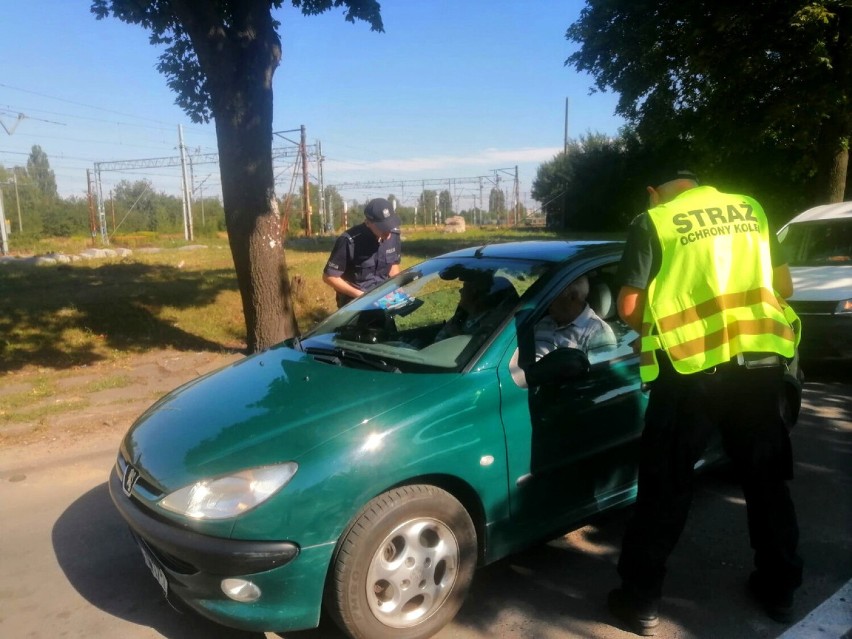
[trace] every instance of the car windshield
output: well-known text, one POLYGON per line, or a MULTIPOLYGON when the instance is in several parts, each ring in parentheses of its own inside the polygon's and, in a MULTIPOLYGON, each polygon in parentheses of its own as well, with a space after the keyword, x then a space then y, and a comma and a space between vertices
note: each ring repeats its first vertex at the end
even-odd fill
POLYGON ((301 350, 330 363, 397 372, 451 372, 461 370, 495 331, 510 317, 524 293, 553 263, 539 261, 466 257, 445 257, 423 262, 350 303, 330 316, 300 341, 301 350))
POLYGON ((852 217, 837 220, 824 220, 789 224, 779 236, 790 266, 812 266, 852 264, 852 217))

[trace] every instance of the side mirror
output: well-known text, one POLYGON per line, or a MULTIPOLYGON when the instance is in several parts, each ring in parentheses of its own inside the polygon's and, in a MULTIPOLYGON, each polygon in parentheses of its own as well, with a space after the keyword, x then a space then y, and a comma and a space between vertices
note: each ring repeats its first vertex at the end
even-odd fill
POLYGON ((557 348, 529 366, 526 371, 527 382, 530 387, 554 383, 559 383, 581 378, 589 372, 590 364, 587 356, 582 350, 571 348, 557 348))

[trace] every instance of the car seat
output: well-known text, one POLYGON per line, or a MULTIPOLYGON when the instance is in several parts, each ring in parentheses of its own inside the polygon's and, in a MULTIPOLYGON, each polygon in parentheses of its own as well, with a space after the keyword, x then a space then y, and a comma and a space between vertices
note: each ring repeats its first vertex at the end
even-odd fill
POLYGON ((615 306, 612 288, 606 279, 602 277, 597 277, 590 282, 589 293, 587 298, 587 302, 599 317, 607 322, 615 317, 615 306))

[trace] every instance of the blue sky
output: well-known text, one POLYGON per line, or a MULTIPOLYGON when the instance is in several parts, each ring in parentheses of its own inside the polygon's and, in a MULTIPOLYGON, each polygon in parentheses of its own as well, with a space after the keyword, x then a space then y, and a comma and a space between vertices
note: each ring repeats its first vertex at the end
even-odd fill
MULTIPOLYGON (((274 130, 283 131, 306 126, 308 144, 322 144, 324 184, 493 176, 496 169, 518 169, 521 197, 533 208, 529 193, 536 168, 563 148, 567 97, 569 138, 593 131, 614 135, 624 122, 614 114, 616 95, 588 93, 593 81, 563 64, 573 47, 563 36, 584 5, 578 0, 386 0, 381 4, 385 33, 373 33, 365 23, 348 23, 339 9, 308 18, 289 6, 275 14, 281 21, 283 60, 274 77, 274 130)), ((195 125, 174 103, 174 97, 155 67, 159 50, 148 43, 147 31, 111 18, 98 22, 89 11, 89 0, 36 0, 5 3, 0 21, 0 165, 24 165, 33 144, 46 151, 62 195, 85 195, 86 173, 95 163, 177 156, 179 124, 187 147, 196 154, 217 152, 213 125, 195 125)), ((161 168, 102 174, 105 190, 120 179, 150 179, 158 191, 177 193, 180 169, 161 168)), ((363 200, 393 191, 406 205, 413 202, 420 188, 373 189, 352 187, 340 190, 345 197, 363 200)), ((208 197, 219 190, 215 166, 197 165, 193 181, 208 197)), ((277 166, 279 196, 290 189, 290 168, 277 166)), ((461 209, 472 205, 473 192, 459 195, 461 209)))

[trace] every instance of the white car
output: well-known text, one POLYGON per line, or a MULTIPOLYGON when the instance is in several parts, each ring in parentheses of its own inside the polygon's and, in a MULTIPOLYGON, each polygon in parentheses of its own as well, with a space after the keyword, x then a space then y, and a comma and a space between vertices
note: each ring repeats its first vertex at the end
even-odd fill
POLYGON ((788 302, 802 319, 802 340, 799 350, 802 360, 852 360, 852 201, 818 206, 805 211, 792 219, 777 234, 788 258, 794 285, 794 293, 788 302))

